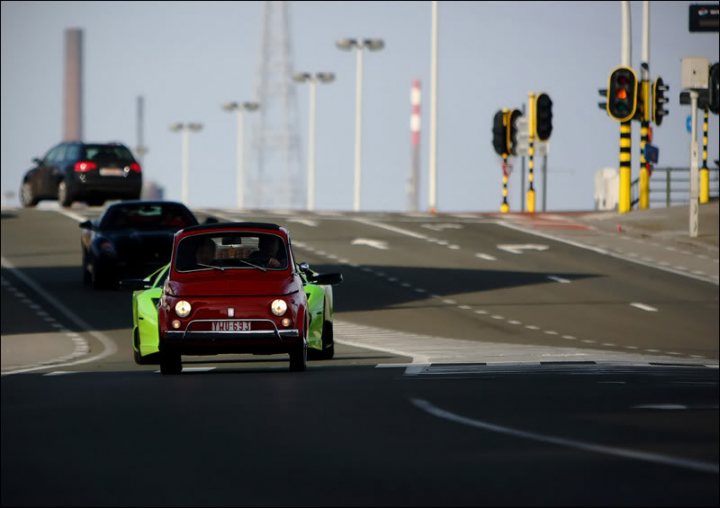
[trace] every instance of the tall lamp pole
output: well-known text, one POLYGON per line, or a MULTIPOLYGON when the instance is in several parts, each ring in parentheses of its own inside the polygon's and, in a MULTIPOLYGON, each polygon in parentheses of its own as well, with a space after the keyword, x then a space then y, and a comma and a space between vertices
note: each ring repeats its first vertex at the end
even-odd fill
POLYGON ((189 198, 188 194, 189 186, 189 133, 201 131, 204 126, 200 123, 175 123, 170 126, 170 130, 174 132, 182 132, 182 182, 181 199, 184 204, 189 205, 189 198))
POLYGON ((362 167, 361 162, 362 113, 363 54, 362 49, 368 49, 372 51, 377 51, 383 49, 384 45, 383 39, 341 39, 336 42, 336 46, 342 50, 356 49, 356 91, 355 146, 354 183, 354 211, 360 211, 362 167))
POLYGON ((315 123, 316 101, 316 86, 318 82, 325 83, 331 83, 335 78, 334 73, 327 73, 322 72, 314 74, 306 73, 299 73, 294 75, 293 78, 296 82, 302 83, 309 82, 309 114, 308 137, 308 166, 307 189, 307 210, 311 211, 315 209, 316 166, 315 161, 315 123))
POLYGON ((237 112, 237 130, 236 153, 236 206, 239 210, 244 208, 244 183, 245 178, 244 171, 244 111, 252 112, 259 108, 259 104, 255 102, 245 102, 241 103, 233 102, 229 102, 222 106, 226 112, 237 112))

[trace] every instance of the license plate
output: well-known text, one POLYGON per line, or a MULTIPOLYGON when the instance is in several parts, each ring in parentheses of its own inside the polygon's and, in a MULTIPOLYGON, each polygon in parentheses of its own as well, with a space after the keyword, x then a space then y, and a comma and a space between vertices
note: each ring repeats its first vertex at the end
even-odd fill
POLYGON ((211 331, 226 332, 230 332, 251 331, 251 321, 212 321, 211 324, 211 331))
POLYGON ((124 173, 122 169, 118 168, 101 168, 98 173, 102 176, 123 176, 124 173))

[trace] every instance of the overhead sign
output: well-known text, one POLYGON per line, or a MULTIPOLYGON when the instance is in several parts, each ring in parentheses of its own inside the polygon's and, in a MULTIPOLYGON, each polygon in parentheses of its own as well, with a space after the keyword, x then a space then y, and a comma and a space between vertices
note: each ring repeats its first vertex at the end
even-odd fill
POLYGON ((720 6, 717 4, 691 4, 689 7, 689 32, 720 32, 720 6))

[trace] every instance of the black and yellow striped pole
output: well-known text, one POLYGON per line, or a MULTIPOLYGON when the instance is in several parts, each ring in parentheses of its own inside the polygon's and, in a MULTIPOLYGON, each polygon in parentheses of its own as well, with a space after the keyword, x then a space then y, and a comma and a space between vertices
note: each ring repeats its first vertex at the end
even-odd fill
POLYGON ((536 96, 534 92, 529 92, 528 95, 528 186, 528 190, 526 196, 527 212, 535 213, 535 200, 534 177, 534 141, 536 133, 536 96))
POLYGON ((502 214, 503 213, 509 213, 508 194, 508 181, 509 179, 507 161, 508 157, 508 153, 502 153, 502 181, 503 185, 502 194, 503 198, 500 210, 502 214))
POLYGON ((631 121, 622 121, 620 125, 619 152, 619 194, 618 209, 619 213, 628 213, 631 209, 631 121))
POLYGON ((699 174, 700 178, 700 184, 699 203, 704 204, 709 202, 709 169, 707 165, 708 153, 708 146, 709 110, 706 106, 704 109, 703 124, 703 140, 702 163, 699 174))
MULTIPOLYGON (((649 209, 649 181, 650 175, 646 158, 645 151, 646 146, 649 142, 649 126, 651 117, 650 82, 647 78, 641 81, 641 90, 640 99, 642 106, 641 128, 640 153, 639 188, 639 209, 649 209)), ((646 75, 647 64, 643 64, 643 74, 646 75)))

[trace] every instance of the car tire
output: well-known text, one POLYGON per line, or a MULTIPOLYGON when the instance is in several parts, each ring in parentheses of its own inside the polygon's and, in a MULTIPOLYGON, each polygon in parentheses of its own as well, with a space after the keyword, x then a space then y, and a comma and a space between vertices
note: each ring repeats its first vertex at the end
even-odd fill
POLYGON ((83 248, 82 269, 82 275, 83 285, 88 286, 91 282, 91 276, 90 272, 88 268, 87 257, 87 253, 83 248))
POLYGON ((307 366, 307 348, 304 343, 289 353, 290 357, 289 370, 292 372, 301 372, 306 370, 307 366))
POLYGON ((182 371, 182 364, 181 355, 177 353, 167 352, 160 352, 160 370, 161 374, 166 375, 179 375, 182 371))
POLYGON ((334 356, 334 336, 333 323, 330 321, 324 321, 322 335, 322 350, 320 353, 320 359, 327 360, 331 360, 334 356))
POLYGON ((302 340, 299 345, 294 347, 289 353, 290 360, 289 365, 289 370, 292 372, 301 372, 306 370, 307 366, 307 359, 308 355, 307 340, 306 336, 308 328, 308 324, 306 319, 302 340))
POLYGON ((61 180, 58 185, 58 203, 63 207, 67 208, 71 207, 74 200, 68 188, 67 183, 63 180, 61 180))
POLYGON ((103 289, 105 286, 105 282, 102 273, 98 270, 97 266, 93 266, 93 268, 90 272, 90 283, 93 289, 103 289))
POLYGON ((36 206, 39 200, 33 195, 32 186, 30 182, 24 182, 21 186, 20 193, 20 199, 22 206, 27 208, 36 206))

